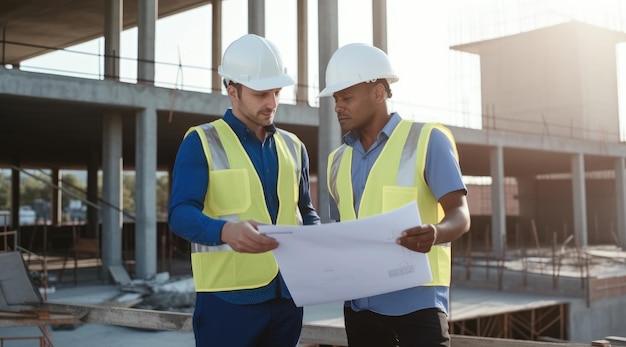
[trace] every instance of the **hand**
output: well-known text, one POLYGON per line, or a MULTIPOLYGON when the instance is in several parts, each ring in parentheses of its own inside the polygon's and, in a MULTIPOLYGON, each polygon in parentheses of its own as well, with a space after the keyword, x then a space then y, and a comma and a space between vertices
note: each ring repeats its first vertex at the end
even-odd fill
POLYGON ((425 224, 404 230, 401 235, 395 242, 400 245, 405 247, 413 251, 424 253, 428 253, 431 249, 437 239, 437 229, 435 225, 431 224, 425 224))
POLYGON ((259 233, 258 228, 259 222, 252 220, 245 220, 247 221, 231 222, 227 222, 223 227, 221 236, 222 242, 227 243, 234 251, 245 253, 261 253, 273 250, 278 247, 279 243, 275 239, 259 233))

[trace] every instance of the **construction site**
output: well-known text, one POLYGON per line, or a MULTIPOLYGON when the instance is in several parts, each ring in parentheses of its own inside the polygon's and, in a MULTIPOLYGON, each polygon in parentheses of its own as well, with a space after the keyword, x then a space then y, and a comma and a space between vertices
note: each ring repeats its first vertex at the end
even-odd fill
MULTIPOLYGON (((609 335, 586 344, 571 342, 572 329, 580 329, 579 333, 592 335, 606 323, 598 319, 580 324, 575 320, 587 320, 595 314, 614 320, 619 329, 626 284, 626 252, 616 246, 604 245, 581 247, 564 243, 542 244, 537 236, 537 243, 506 250, 504 257, 492 257, 485 247, 489 244, 478 245, 473 237, 455 244, 450 328, 455 346, 496 346, 618 346, 626 344, 625 336, 609 335)), ((0 313, 0 327, 6 328, 0 339, 8 347, 18 342, 31 343, 17 346, 55 346, 55 334, 77 332, 76 341, 80 341, 82 332, 95 334, 97 330, 87 330, 84 325, 101 324, 142 330, 187 332, 188 336, 176 337, 175 341, 192 340, 191 316, 195 302, 195 293, 188 259, 173 255, 185 246, 183 240, 165 245, 157 274, 148 280, 132 280, 133 268, 132 249, 127 249, 128 257, 121 269, 109 268, 112 280, 106 280, 99 252, 92 242, 74 238, 78 230, 84 233, 85 225, 70 225, 64 234, 72 235, 66 247, 56 243, 56 247, 46 250, 37 242, 33 245, 38 253, 31 252, 14 243, 16 233, 5 226, 1 235, 5 252, 0 252, 2 292, 2 309, 0 313), (19 329, 15 327, 35 327, 39 330, 19 329), (62 299, 52 300, 57 293, 62 299)), ((306 314, 301 346, 346 346, 341 307, 342 303, 305 307, 306 314)), ((31 227, 43 235, 47 232, 42 225, 31 227)))
MULTIPOLYGON (((157 214, 156 171, 169 176, 180 141, 189 127, 218 119, 230 105, 216 70, 221 61, 224 8, 232 5, 248 22, 248 32, 264 36, 267 19, 265 1, 243 0, 78 1, 52 0, 45 2, 4 1, 0 6, 0 149, 0 169, 8 173, 9 210, 0 214, 0 342, 4 346, 79 346, 88 327, 125 327, 137 332, 160 331, 177 332, 167 344, 194 344, 191 323, 195 294, 191 279, 190 244, 169 231, 166 219, 157 214), (157 20, 200 8, 208 8, 211 15, 211 64, 205 70, 212 84, 207 90, 195 91, 159 82, 155 75, 155 29, 157 20), (93 77, 70 75, 53 70, 29 71, 28 59, 59 51, 72 54, 71 46, 101 37, 106 51, 94 54, 104 69, 93 77), (49 188, 49 209, 43 222, 20 224, 21 182, 41 170, 37 178, 49 188), (131 82, 120 77, 120 33, 137 27, 136 79, 131 82), (134 173, 134 211, 130 214, 123 206, 122 172, 134 173), (78 194, 61 178, 66 170, 85 172, 86 189, 78 194), (63 197, 69 195, 80 204, 81 216, 64 221, 63 197)), ((496 2, 483 8, 460 5, 450 12, 449 58, 463 74, 468 61, 478 82, 480 102, 479 126, 467 126, 467 110, 449 110, 460 115, 460 122, 447 124, 456 139, 462 173, 466 175, 472 227, 469 233, 452 244, 453 266, 449 323, 453 346, 626 346, 626 139, 620 108, 626 60, 618 52, 626 38, 626 11, 618 2, 602 2, 605 15, 559 8, 540 1, 516 1, 515 31, 498 21, 481 23, 485 12, 507 18, 511 9, 496 2)), ((296 1, 297 83, 291 102, 280 105, 275 124, 298 135, 309 150, 312 197, 324 223, 329 221, 325 163, 328 153, 341 144, 341 132, 335 118, 332 98, 311 101, 310 73, 307 44, 311 3, 317 4, 320 72, 338 45, 339 1, 296 1)), ((347 346, 340 302, 306 308, 300 346, 347 346)), ((373 0, 362 5, 370 8, 373 44, 387 52, 390 0, 373 0)))

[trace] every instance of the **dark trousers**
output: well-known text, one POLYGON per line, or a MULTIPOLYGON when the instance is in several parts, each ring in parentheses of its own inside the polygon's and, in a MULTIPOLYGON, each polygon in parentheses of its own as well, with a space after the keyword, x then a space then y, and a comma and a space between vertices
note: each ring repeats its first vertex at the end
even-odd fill
POLYGON ((297 346, 302 327, 303 309, 295 306, 293 300, 287 299, 277 299, 258 304, 243 305, 228 303, 209 293, 197 293, 196 304, 193 316, 193 327, 197 347, 221 347, 225 346, 234 347, 292 347, 297 346))
POLYGON ((447 318, 446 314, 436 308, 420 310, 401 316, 388 316, 365 310, 357 312, 350 307, 344 307, 344 318, 349 347, 411 347, 450 346, 450 338, 447 318))

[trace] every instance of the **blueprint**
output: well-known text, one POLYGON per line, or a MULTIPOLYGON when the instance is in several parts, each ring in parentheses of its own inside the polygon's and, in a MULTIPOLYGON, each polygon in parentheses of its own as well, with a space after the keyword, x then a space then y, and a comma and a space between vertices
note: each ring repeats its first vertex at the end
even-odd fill
POLYGON ((302 226, 283 226, 265 225, 259 226, 259 231, 278 240, 280 246, 273 251, 284 279, 296 304, 302 306, 356 299, 408 288, 430 282, 432 277, 426 254, 411 251, 397 244, 395 240, 403 230, 420 224, 420 220, 417 205, 413 202, 395 210, 380 215, 344 222, 302 226))

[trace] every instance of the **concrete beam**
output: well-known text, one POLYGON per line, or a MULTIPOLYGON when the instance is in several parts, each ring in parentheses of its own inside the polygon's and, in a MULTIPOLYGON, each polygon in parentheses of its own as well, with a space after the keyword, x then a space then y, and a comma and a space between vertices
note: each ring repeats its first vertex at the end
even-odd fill
MULTIPOLYGON (((104 106, 111 108, 133 109, 137 110, 149 107, 158 110, 204 115, 209 114, 221 116, 225 110, 231 106, 230 101, 226 95, 178 90, 166 88, 124 83, 108 80, 94 80, 5 69, 0 69, 0 95, 46 99, 65 103, 70 102, 104 106)), ((278 110, 275 121, 280 123, 318 126, 318 109, 302 105, 281 104, 278 110)))
POLYGON ((501 145, 505 147, 533 150, 547 151, 572 154, 579 153, 587 155, 609 156, 622 157, 626 146, 622 143, 611 143, 580 140, 545 136, 529 134, 520 134, 508 131, 485 129, 475 129, 447 126, 453 133, 457 144, 485 145, 494 146, 501 145))

